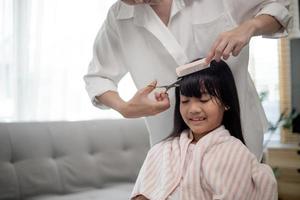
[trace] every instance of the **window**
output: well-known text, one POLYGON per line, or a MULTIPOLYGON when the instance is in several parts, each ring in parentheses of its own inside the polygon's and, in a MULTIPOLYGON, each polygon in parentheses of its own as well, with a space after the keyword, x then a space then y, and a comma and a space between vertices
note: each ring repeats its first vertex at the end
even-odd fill
MULTIPOLYGON (((253 37, 250 43, 249 71, 254 83, 257 90, 260 95, 264 93, 267 95, 263 98, 262 103, 264 109, 267 117, 268 121, 275 124, 280 114, 279 97, 279 47, 279 40, 273 39, 267 39, 260 37, 253 37)), ((274 134, 269 133, 264 135, 265 141, 265 145, 267 145, 269 140, 280 140, 279 134, 274 134)), ((276 133, 278 133, 278 129, 276 133)))
POLYGON ((259 94, 266 93, 266 97, 263 99, 262 103, 268 119, 272 122, 276 121, 279 115, 279 76, 278 78, 279 72, 279 66, 278 43, 278 39, 267 39, 260 37, 253 37, 250 43, 249 71, 257 90, 259 94))

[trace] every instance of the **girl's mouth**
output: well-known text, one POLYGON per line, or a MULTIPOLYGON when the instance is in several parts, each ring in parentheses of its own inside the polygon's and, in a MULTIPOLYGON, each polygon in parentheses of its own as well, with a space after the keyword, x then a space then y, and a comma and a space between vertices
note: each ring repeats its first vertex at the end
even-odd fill
POLYGON ((188 119, 193 122, 198 122, 203 121, 207 118, 203 117, 195 117, 188 119))

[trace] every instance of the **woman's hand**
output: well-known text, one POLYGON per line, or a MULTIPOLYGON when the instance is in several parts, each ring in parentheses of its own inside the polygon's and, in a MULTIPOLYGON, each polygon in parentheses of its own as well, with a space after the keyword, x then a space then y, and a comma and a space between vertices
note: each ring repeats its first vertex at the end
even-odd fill
POLYGON ((212 47, 206 58, 206 62, 209 63, 213 59, 219 61, 222 56, 224 60, 227 60, 232 53, 233 57, 238 55, 244 46, 248 44, 252 36, 256 36, 264 34, 270 34, 274 33, 282 28, 282 25, 272 16, 265 14, 263 14, 251 19, 246 21, 237 27, 229 31, 221 33, 212 46, 212 47))
POLYGON ((126 118, 134 118, 155 115, 162 112, 166 110, 170 107, 170 101, 167 93, 155 93, 155 100, 150 99, 148 96, 155 88, 157 83, 158 82, 154 81, 146 87, 139 90, 137 92, 133 97, 132 99, 125 103, 120 113, 126 118))
POLYGON ((166 101, 164 100, 169 100, 168 95, 168 93, 164 91, 159 91, 161 92, 155 92, 155 97, 156 101, 161 102, 166 101))
POLYGON ((251 38, 254 34, 255 30, 254 23, 253 25, 252 20, 250 20, 233 29, 229 31, 221 33, 216 40, 212 46, 212 47, 206 58, 206 62, 208 62, 208 63, 213 59, 217 60, 215 61, 220 61, 220 60, 222 56, 224 60, 226 60, 231 56, 229 55, 237 56, 240 52, 244 46, 248 44, 251 38))

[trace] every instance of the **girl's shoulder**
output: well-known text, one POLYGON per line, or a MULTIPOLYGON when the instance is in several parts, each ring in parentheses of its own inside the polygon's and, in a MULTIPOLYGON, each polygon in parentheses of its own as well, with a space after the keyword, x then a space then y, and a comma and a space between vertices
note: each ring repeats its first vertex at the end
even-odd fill
POLYGON ((173 141, 174 143, 174 140, 179 140, 179 137, 172 137, 165 139, 158 143, 153 145, 148 152, 148 154, 153 154, 155 152, 163 150, 164 148, 172 144, 173 141))
POLYGON ((206 154, 208 156, 213 156, 211 155, 218 156, 216 155, 225 156, 229 156, 226 154, 230 154, 230 156, 240 157, 238 156, 248 157, 250 160, 256 157, 255 156, 252 152, 251 154, 250 150, 245 146, 247 145, 244 144, 238 139, 230 135, 226 136, 225 136, 219 140, 216 140, 216 142, 211 144, 209 148, 207 149, 206 154))

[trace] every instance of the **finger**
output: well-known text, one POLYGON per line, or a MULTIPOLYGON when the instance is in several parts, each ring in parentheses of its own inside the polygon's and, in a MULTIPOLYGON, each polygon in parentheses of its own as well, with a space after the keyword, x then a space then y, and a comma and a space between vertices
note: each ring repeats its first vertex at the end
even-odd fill
POLYGON ((220 36, 213 44, 207 56, 206 57, 206 62, 209 63, 210 63, 213 58, 214 58, 215 54, 215 50, 218 45, 220 42, 220 36))
POLYGON ((206 56, 205 60, 204 60, 206 65, 209 65, 211 60, 209 60, 206 56))
POLYGON ((210 63, 212 60, 214 56, 214 55, 213 51, 212 51, 208 53, 205 59, 206 63, 210 63))
POLYGON ((215 53, 214 58, 218 63, 220 61, 224 51, 228 43, 226 40, 224 41, 223 41, 220 43, 219 44, 215 49, 215 53))
POLYGON ((149 94, 150 93, 156 88, 157 82, 155 79, 154 81, 153 81, 140 91, 144 94, 149 94))
POLYGON ((168 93, 164 92, 166 91, 161 91, 159 94, 159 100, 162 101, 166 98, 168 98, 168 93))
POLYGON ((170 102, 169 98, 165 98, 161 101, 157 102, 155 106, 157 111, 157 112, 161 112, 167 110, 170 106, 170 102))
POLYGON ((160 93, 156 92, 154 94, 156 101, 159 101, 160 99, 160 93))
POLYGON ((240 52, 242 48, 242 46, 238 45, 236 45, 233 50, 232 53, 233 56, 238 56, 238 55, 240 52))
POLYGON ((162 100, 163 99, 168 98, 168 93, 166 92, 162 92, 161 95, 162 100))
POLYGON ((232 52, 234 48, 234 45, 231 43, 229 43, 226 47, 223 52, 223 55, 222 56, 224 60, 227 60, 230 56, 230 55, 232 52))

